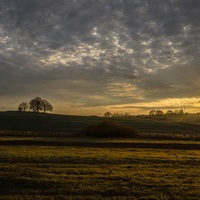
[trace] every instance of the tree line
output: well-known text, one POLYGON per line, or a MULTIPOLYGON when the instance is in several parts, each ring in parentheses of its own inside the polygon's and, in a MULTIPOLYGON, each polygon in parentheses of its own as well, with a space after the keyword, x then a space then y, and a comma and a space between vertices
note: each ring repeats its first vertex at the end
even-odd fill
POLYGON ((18 107, 19 112, 20 111, 25 111, 23 112, 30 110, 34 112, 40 112, 40 111, 45 113, 47 111, 51 111, 53 110, 53 106, 45 99, 42 99, 41 97, 37 97, 33 99, 29 102, 30 103, 24 102, 20 103, 18 107))
POLYGON ((162 115, 166 114, 167 115, 177 114, 181 115, 179 114, 184 114, 184 113, 183 109, 179 110, 174 110, 174 111, 172 110, 168 110, 165 112, 161 110, 151 110, 149 113, 149 115, 162 115))
POLYGON ((105 112, 104 115, 104 117, 126 117, 130 116, 130 113, 112 113, 108 111, 109 112, 105 112))
MULTIPOLYGON (((151 110, 149 113, 149 115, 171 115, 176 114, 174 115, 188 114, 183 112, 185 111, 182 109, 179 110, 169 110, 165 111, 161 110, 151 110)), ((128 113, 112 113, 108 111, 109 112, 105 112, 104 115, 104 117, 128 117, 132 116, 128 113)))

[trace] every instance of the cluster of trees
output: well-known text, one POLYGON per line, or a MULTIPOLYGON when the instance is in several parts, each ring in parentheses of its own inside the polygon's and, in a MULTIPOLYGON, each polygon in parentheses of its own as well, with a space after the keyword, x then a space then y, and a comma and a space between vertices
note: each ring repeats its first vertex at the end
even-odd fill
POLYGON ((33 99, 29 102, 30 103, 24 102, 20 103, 18 107, 19 112, 20 111, 24 111, 24 112, 28 110, 30 110, 34 112, 39 112, 41 111, 45 113, 47 111, 51 111, 53 110, 53 106, 46 100, 41 98, 42 97, 37 97, 33 99))
POLYGON ((104 117, 127 117, 131 115, 128 113, 113 113, 113 114, 110 112, 105 112, 104 115, 104 117))
MULTIPOLYGON (((188 113, 184 113, 183 109, 179 109, 181 110, 169 110, 165 111, 161 110, 151 110, 149 113, 149 115, 172 115, 176 114, 177 115, 186 114, 188 113)), ((128 113, 117 113, 105 112, 104 115, 104 117, 129 117, 132 116, 128 113)))
POLYGON ((165 115, 179 114, 184 114, 184 113, 183 109, 179 110, 173 110, 175 111, 171 110, 168 110, 165 112, 161 110, 151 110, 149 113, 149 115, 162 115, 167 114, 165 115))

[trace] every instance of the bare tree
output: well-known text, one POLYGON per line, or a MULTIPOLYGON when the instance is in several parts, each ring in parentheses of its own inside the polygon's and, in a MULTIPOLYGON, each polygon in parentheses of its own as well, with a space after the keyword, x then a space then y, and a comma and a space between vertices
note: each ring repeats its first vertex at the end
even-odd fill
POLYGON ((47 101, 48 100, 42 99, 41 104, 41 110, 45 113, 47 111, 52 111, 53 110, 53 106, 47 101))
POLYGON ((184 114, 184 113, 183 109, 179 110, 175 110, 174 113, 175 114, 180 114, 178 115, 184 114))
POLYGON ((156 115, 156 110, 151 110, 149 113, 149 115, 156 115))
POLYGON ((29 107, 27 102, 21 102, 23 103, 19 104, 18 109, 20 111, 24 111, 25 112, 28 108, 29 107))
POLYGON ((29 102, 30 108, 32 110, 35 112, 38 112, 43 111, 45 113, 47 111, 51 111, 53 110, 53 106, 46 100, 41 98, 42 97, 37 97, 33 99, 29 102))
POLYGON ((149 113, 149 115, 163 115, 165 113, 161 110, 151 110, 149 113))
POLYGON ((104 115, 106 117, 111 117, 113 115, 109 112, 105 112, 104 115))
POLYGON ((161 110, 157 110, 156 113, 156 115, 163 115, 165 113, 161 110))
POLYGON ((41 97, 37 97, 33 99, 29 102, 30 108, 32 110, 35 112, 39 112, 41 109, 41 104, 42 100, 41 97))
POLYGON ((171 110, 167 110, 166 115, 170 115, 175 113, 171 110))

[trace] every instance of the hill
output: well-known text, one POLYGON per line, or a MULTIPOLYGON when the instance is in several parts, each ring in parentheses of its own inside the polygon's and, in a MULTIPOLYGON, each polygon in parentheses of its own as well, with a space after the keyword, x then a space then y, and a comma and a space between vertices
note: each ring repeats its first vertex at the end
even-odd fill
POLYGON ((30 131, 34 132, 37 131, 50 132, 48 131, 55 132, 75 132, 78 130, 83 128, 89 124, 95 122, 97 119, 97 117, 74 116, 66 115, 50 114, 44 113, 22 112, 0 112, 0 131, 30 131))
POLYGON ((108 118, 92 116, 75 116, 69 115, 47 114, 42 113, 22 112, 0 112, 0 130, 1 134, 11 132, 11 134, 22 132, 27 135, 42 134, 44 135, 48 132, 60 134, 65 135, 76 133, 90 125, 98 123, 105 120, 126 125, 132 127, 136 128, 140 132, 144 134, 148 134, 155 135, 159 134, 163 135, 170 134, 176 134, 183 135, 187 134, 194 135, 199 135, 200 131, 200 115, 180 115, 146 116, 136 116, 117 118, 108 118))

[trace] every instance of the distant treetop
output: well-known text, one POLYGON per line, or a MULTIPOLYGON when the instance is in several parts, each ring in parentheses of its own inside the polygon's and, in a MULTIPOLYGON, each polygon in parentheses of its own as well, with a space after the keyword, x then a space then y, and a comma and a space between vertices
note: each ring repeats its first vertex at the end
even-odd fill
POLYGON ((27 111, 28 109, 33 111, 34 112, 39 112, 41 111, 45 113, 47 111, 51 111, 53 110, 53 106, 46 100, 41 98, 42 97, 36 97, 30 101, 29 104, 29 106, 27 102, 21 102, 23 103, 19 104, 18 109, 20 111, 27 111))

